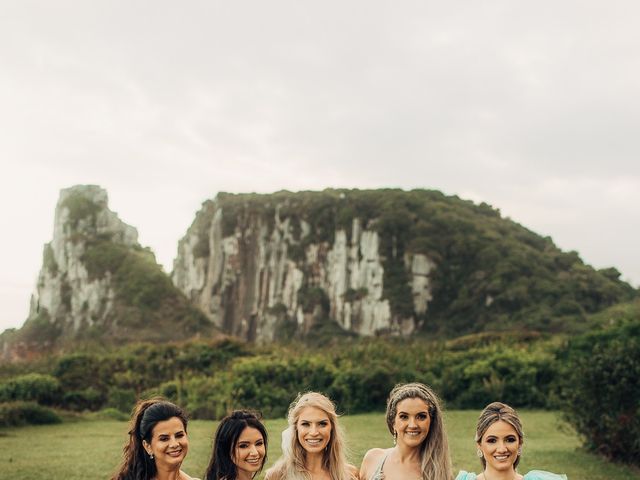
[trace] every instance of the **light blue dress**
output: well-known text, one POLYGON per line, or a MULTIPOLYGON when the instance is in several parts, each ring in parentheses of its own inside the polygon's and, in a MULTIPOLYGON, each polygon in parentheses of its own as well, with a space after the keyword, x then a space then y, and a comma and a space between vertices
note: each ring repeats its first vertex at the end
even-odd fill
MULTIPOLYGON (((523 480, 567 480, 566 475, 562 474, 556 474, 549 472, 537 470, 533 470, 524 475, 523 480)), ((464 471, 460 471, 455 480, 476 480, 477 475, 474 473, 464 471)))

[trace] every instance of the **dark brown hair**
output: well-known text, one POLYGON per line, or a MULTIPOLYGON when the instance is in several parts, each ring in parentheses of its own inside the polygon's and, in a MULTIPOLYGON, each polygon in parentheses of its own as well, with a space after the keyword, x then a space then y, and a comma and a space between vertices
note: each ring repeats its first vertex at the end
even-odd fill
POLYGON ((152 399, 140 401, 134 407, 128 433, 129 439, 123 449, 123 460, 117 472, 111 480, 148 480, 154 477, 157 472, 155 461, 149 457, 142 444, 143 440, 150 443, 153 429, 157 423, 175 417, 179 418, 182 422, 186 434, 187 428, 187 417, 181 408, 161 398, 157 397, 152 399))

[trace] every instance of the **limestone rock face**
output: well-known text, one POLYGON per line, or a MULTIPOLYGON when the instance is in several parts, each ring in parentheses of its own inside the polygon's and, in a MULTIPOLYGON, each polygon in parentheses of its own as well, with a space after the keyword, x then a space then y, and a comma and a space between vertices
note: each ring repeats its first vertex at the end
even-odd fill
MULTIPOLYGON (((385 297, 384 282, 385 272, 378 231, 363 225, 361 218, 354 218, 349 228, 338 228, 331 232, 331 240, 313 239, 311 232, 319 230, 312 217, 301 219, 285 213, 286 205, 276 203, 269 211, 273 216, 247 208, 234 212, 225 211, 225 204, 215 201, 207 201, 186 235, 180 242, 172 276, 173 283, 224 332, 247 339, 266 342, 278 339, 283 329, 292 329, 301 334, 308 333, 319 321, 334 321, 345 331, 360 335, 393 334, 410 335, 419 325, 418 315, 401 316, 393 313, 389 300, 385 297)), ((414 311, 424 316, 430 299, 429 273, 436 265, 424 255, 415 255, 409 258, 407 289, 413 294, 414 311)))
POLYGON ((213 333, 211 322, 188 302, 184 295, 176 289, 156 261, 152 252, 140 246, 136 229, 124 223, 109 209, 106 191, 98 186, 84 185, 63 189, 56 207, 53 240, 44 246, 43 263, 31 301, 29 316, 22 328, 5 336, 0 342, 0 350, 5 358, 23 358, 32 356, 34 351, 84 340, 103 342, 141 341, 163 341, 187 338, 199 333, 213 333))
POLYGON ((136 229, 122 222, 115 213, 108 209, 107 191, 99 187, 90 185, 73 187, 62 190, 55 212, 53 240, 44 248, 44 263, 39 275, 36 288, 32 297, 28 321, 38 318, 46 318, 55 323, 64 331, 77 332, 84 326, 91 326, 104 320, 111 313, 115 296, 109 272, 100 277, 90 276, 84 257, 88 243, 97 238, 103 239, 129 247, 138 246, 136 229))

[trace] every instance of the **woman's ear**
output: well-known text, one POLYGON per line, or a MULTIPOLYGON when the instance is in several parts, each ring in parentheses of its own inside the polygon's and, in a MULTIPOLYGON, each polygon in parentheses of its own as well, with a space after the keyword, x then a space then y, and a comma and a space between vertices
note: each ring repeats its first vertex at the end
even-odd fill
POLYGON ((142 440, 142 443, 143 447, 147 453, 147 454, 151 455, 151 447, 149 443, 145 440, 142 440))

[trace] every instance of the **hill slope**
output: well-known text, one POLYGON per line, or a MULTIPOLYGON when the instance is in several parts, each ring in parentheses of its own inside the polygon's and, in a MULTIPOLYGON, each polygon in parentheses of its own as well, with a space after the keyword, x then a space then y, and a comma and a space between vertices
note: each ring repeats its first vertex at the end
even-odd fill
POLYGON ((270 340, 327 329, 367 335, 387 333, 453 336, 471 332, 508 329, 567 331, 578 330, 588 314, 637 296, 637 291, 619 279, 619 272, 613 268, 597 270, 583 263, 576 252, 562 252, 552 242, 509 220, 487 204, 478 205, 431 190, 326 190, 322 192, 280 192, 269 195, 220 193, 215 199, 205 202, 180 245, 172 276, 174 283, 224 331, 248 339, 270 340))
POLYGON ((213 327, 203 314, 189 304, 183 294, 176 289, 156 261, 152 252, 138 245, 136 229, 125 224, 108 208, 106 191, 96 186, 77 186, 62 190, 56 209, 53 240, 44 247, 43 264, 32 299, 29 316, 21 330, 5 331, 0 340, 0 345, 5 357, 22 357, 48 349, 83 340, 113 343, 125 341, 162 341, 189 338, 199 333, 211 334, 213 327))

